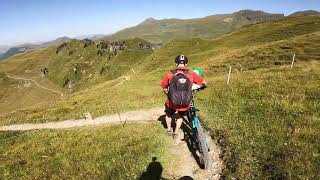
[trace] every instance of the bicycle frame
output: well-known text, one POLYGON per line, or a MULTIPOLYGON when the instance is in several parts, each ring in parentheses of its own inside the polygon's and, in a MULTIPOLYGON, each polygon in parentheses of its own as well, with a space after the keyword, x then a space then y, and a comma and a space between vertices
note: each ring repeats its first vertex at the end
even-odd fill
POLYGON ((192 124, 192 128, 194 128, 198 126, 201 126, 200 122, 196 114, 197 108, 196 110, 195 104, 192 96, 191 106, 190 104, 189 114, 192 124))
MULTIPOLYGON (((192 125, 193 132, 194 131, 196 131, 196 127, 200 127, 201 125, 200 121, 197 115, 197 110, 195 106, 194 98, 192 95, 192 99, 189 110, 189 120, 191 121, 192 125)), ((207 137, 205 140, 206 145, 207 144, 209 150, 210 148, 210 146, 207 137)), ((193 133, 193 138, 194 140, 198 140, 195 133, 193 133)))

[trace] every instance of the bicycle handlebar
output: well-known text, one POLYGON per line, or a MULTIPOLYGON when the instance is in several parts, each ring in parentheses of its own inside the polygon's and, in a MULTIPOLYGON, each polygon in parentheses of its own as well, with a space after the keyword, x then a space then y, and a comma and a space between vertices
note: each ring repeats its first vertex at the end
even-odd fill
POLYGON ((195 93, 205 89, 206 87, 207 89, 207 85, 202 85, 200 88, 194 89, 193 88, 192 93, 195 93))

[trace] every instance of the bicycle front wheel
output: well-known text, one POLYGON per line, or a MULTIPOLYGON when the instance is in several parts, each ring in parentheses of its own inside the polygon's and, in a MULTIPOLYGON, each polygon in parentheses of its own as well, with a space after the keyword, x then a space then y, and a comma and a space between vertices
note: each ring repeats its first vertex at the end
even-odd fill
POLYGON ((202 127, 200 126, 196 126, 197 133, 198 143, 200 154, 200 161, 203 167, 202 168, 206 170, 209 168, 209 152, 208 154, 209 149, 208 145, 206 141, 206 136, 204 131, 202 127))

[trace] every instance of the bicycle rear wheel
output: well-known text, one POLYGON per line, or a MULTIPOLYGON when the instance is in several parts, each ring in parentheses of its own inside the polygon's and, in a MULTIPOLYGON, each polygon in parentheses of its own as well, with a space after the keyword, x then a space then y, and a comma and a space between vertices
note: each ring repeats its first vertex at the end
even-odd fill
POLYGON ((209 168, 209 152, 208 154, 209 149, 208 144, 206 142, 206 136, 204 131, 202 127, 200 126, 196 126, 197 132, 198 143, 200 154, 200 162, 201 162, 203 167, 202 168, 206 170, 209 168))

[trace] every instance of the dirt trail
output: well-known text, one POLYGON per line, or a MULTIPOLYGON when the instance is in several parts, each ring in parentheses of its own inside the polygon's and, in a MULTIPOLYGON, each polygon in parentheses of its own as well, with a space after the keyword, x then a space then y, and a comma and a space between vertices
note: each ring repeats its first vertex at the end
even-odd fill
MULTIPOLYGON (((210 152, 209 151, 210 159, 210 168, 206 170, 201 169, 197 161, 198 160, 198 156, 191 144, 191 140, 186 135, 185 130, 181 132, 179 138, 181 141, 177 146, 172 138, 168 136, 169 148, 166 156, 170 158, 170 161, 162 174, 162 179, 181 179, 182 177, 189 178, 205 180, 212 180, 219 179, 222 171, 223 164, 220 158, 221 150, 219 146, 209 136, 210 152)), ((33 124, 21 124, 5 126, 0 126, 0 131, 20 131, 44 129, 61 129, 85 126, 101 125, 106 124, 123 124, 133 122, 143 122, 153 120, 158 120, 163 114, 163 108, 153 108, 149 109, 145 109, 118 114, 103 116, 92 119, 90 115, 85 119, 71 120, 33 124)))
POLYGON ((163 108, 152 108, 152 109, 133 111, 128 112, 119 114, 116 114, 98 117, 93 119, 89 118, 80 119, 76 120, 69 120, 53 122, 42 123, 32 124, 22 124, 3 126, 0 127, 0 131, 22 131, 40 129, 61 129, 77 127, 92 125, 113 124, 123 124, 127 122, 138 121, 158 120, 156 119, 163 114, 163 108))
POLYGON ((32 79, 24 78, 10 75, 7 73, 6 72, 6 76, 9 78, 17 80, 31 81, 32 82, 37 86, 40 88, 44 89, 45 90, 50 91, 54 93, 59 94, 61 96, 65 95, 61 92, 53 89, 51 89, 47 88, 41 85, 34 80, 32 79))
POLYGON ((221 150, 220 146, 215 143, 208 135, 209 139, 210 150, 209 154, 210 160, 210 166, 208 170, 204 170, 200 168, 199 161, 199 155, 193 148, 191 144, 191 140, 184 137, 186 137, 182 131, 179 138, 182 141, 177 145, 175 141, 170 137, 169 138, 170 145, 168 153, 168 157, 171 157, 171 161, 169 163, 168 167, 164 167, 164 171, 162 175, 162 179, 183 179, 183 178, 187 180, 191 178, 197 180, 219 180, 222 172, 223 164, 220 158, 221 150))

